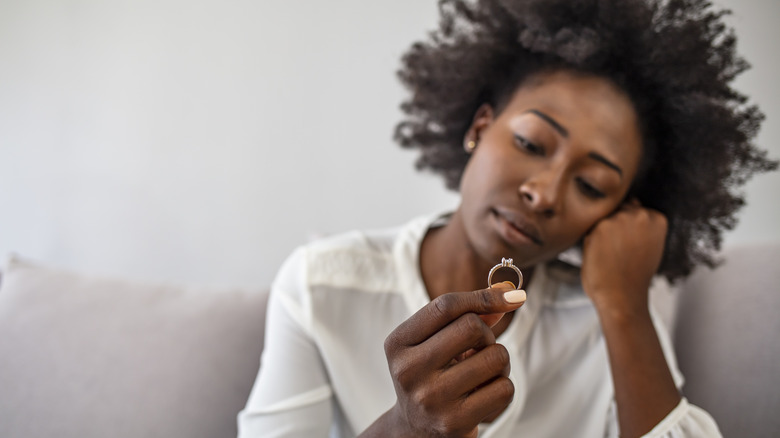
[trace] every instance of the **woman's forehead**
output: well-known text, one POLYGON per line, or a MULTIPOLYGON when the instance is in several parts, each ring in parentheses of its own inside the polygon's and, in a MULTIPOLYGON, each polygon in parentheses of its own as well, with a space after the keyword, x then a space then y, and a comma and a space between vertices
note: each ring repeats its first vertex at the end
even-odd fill
POLYGON ((499 116, 511 126, 530 123, 546 126, 582 146, 595 149, 622 161, 627 165, 636 166, 641 155, 642 139, 636 112, 628 96, 608 79, 565 72, 555 72, 542 76, 538 76, 531 81, 526 82, 517 89, 499 116))

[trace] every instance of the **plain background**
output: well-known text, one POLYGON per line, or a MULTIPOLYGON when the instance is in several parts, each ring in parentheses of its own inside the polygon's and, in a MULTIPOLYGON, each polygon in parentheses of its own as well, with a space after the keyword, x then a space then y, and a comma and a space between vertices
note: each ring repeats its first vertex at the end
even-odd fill
MULTIPOLYGON (((392 133, 405 94, 395 77, 402 52, 436 25, 437 11, 435 0, 212 0, 0 0, 0 254, 11 253, 75 270, 150 280, 210 285, 266 286, 291 249, 318 236, 350 230, 398 225, 412 217, 456 207, 458 199, 437 177, 414 171, 415 154, 393 144, 392 133)), ((780 60, 776 54, 780 33, 780 3, 775 0, 722 0, 715 3, 732 9, 740 50, 753 66, 735 85, 761 106, 767 117, 757 143, 780 158, 780 86, 780 60)), ((746 186, 747 202, 738 228, 727 236, 727 245, 780 240, 780 173, 759 176, 746 186)))

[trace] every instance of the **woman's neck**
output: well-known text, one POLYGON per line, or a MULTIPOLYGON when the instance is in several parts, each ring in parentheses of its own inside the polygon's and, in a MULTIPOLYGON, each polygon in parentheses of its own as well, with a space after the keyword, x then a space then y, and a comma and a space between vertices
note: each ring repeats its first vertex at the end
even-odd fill
POLYGON ((478 255, 469 242, 459 209, 444 226, 429 229, 422 241, 420 253, 420 267, 422 278, 429 296, 433 299, 448 292, 477 290, 486 288, 487 274, 492 266, 478 255))
MULTIPOLYGON (((420 271, 428 295, 432 299, 449 292, 458 292, 480 290, 487 287, 487 276, 491 268, 495 265, 495 261, 485 259, 479 255, 470 242, 459 210, 457 210, 445 225, 429 229, 423 239, 420 251, 420 271)), ((533 268, 523 269, 525 289, 530 284, 533 274, 533 268)))

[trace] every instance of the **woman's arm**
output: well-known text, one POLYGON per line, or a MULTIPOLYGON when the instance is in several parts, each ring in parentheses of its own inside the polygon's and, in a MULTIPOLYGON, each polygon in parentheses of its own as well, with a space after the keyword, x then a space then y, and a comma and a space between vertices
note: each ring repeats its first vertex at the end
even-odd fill
POLYGON ((585 291, 592 300, 597 310, 608 351, 617 408, 618 422, 622 437, 638 437, 650 431, 680 403, 681 398, 668 366, 650 315, 648 300, 648 291, 652 277, 657 270, 662 257, 667 229, 666 219, 661 213, 641 207, 636 201, 625 205, 613 215, 599 222, 585 238, 583 249, 582 281, 585 291))
POLYGON ((648 311, 635 314, 600 310, 599 315, 607 346, 612 375, 619 424, 622 437, 639 437, 650 431, 678 405, 681 398, 675 385, 653 324, 648 311))
MULTIPOLYGON (((721 438, 722 436, 712 416, 701 408, 691 404, 683 397, 675 408, 649 432, 645 434, 642 438, 721 438)), ((682 386, 684 381, 678 369, 670 336, 659 317, 650 310, 656 333, 668 365, 674 379, 675 385, 679 390, 682 386)), ((608 424, 608 431, 604 438, 619 438, 619 429, 615 402, 610 409, 608 424)))

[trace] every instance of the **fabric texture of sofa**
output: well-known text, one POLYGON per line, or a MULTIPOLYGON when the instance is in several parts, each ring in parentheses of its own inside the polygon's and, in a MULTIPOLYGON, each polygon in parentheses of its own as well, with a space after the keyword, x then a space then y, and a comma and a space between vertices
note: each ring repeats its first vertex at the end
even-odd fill
POLYGON ((715 418, 724 437, 780 438, 780 287, 780 244, 758 244, 749 246, 734 247, 725 252, 723 264, 715 270, 701 269, 681 285, 676 306, 674 340, 679 366, 686 379, 683 391, 691 402, 704 408, 715 418))
POLYGON ((81 275, 59 270, 13 258, 5 265, 0 282, 0 437, 7 438, 97 438, 181 438, 236 437, 236 416, 245 403, 258 370, 263 338, 266 292, 155 285, 81 275))
MULTIPOLYGON (((259 367, 267 292, 195 288, 147 284, 75 274, 13 258, 5 265, 0 282, 0 438, 13 438, 235 437, 237 414, 244 405, 259 367)), ((680 367, 686 378, 684 393, 692 402, 707 409, 718 422, 725 437, 780 437, 780 320, 775 313, 780 309, 780 244, 733 248, 724 253, 724 265, 713 271, 702 269, 673 291, 655 290, 651 297, 672 329, 680 367)))

